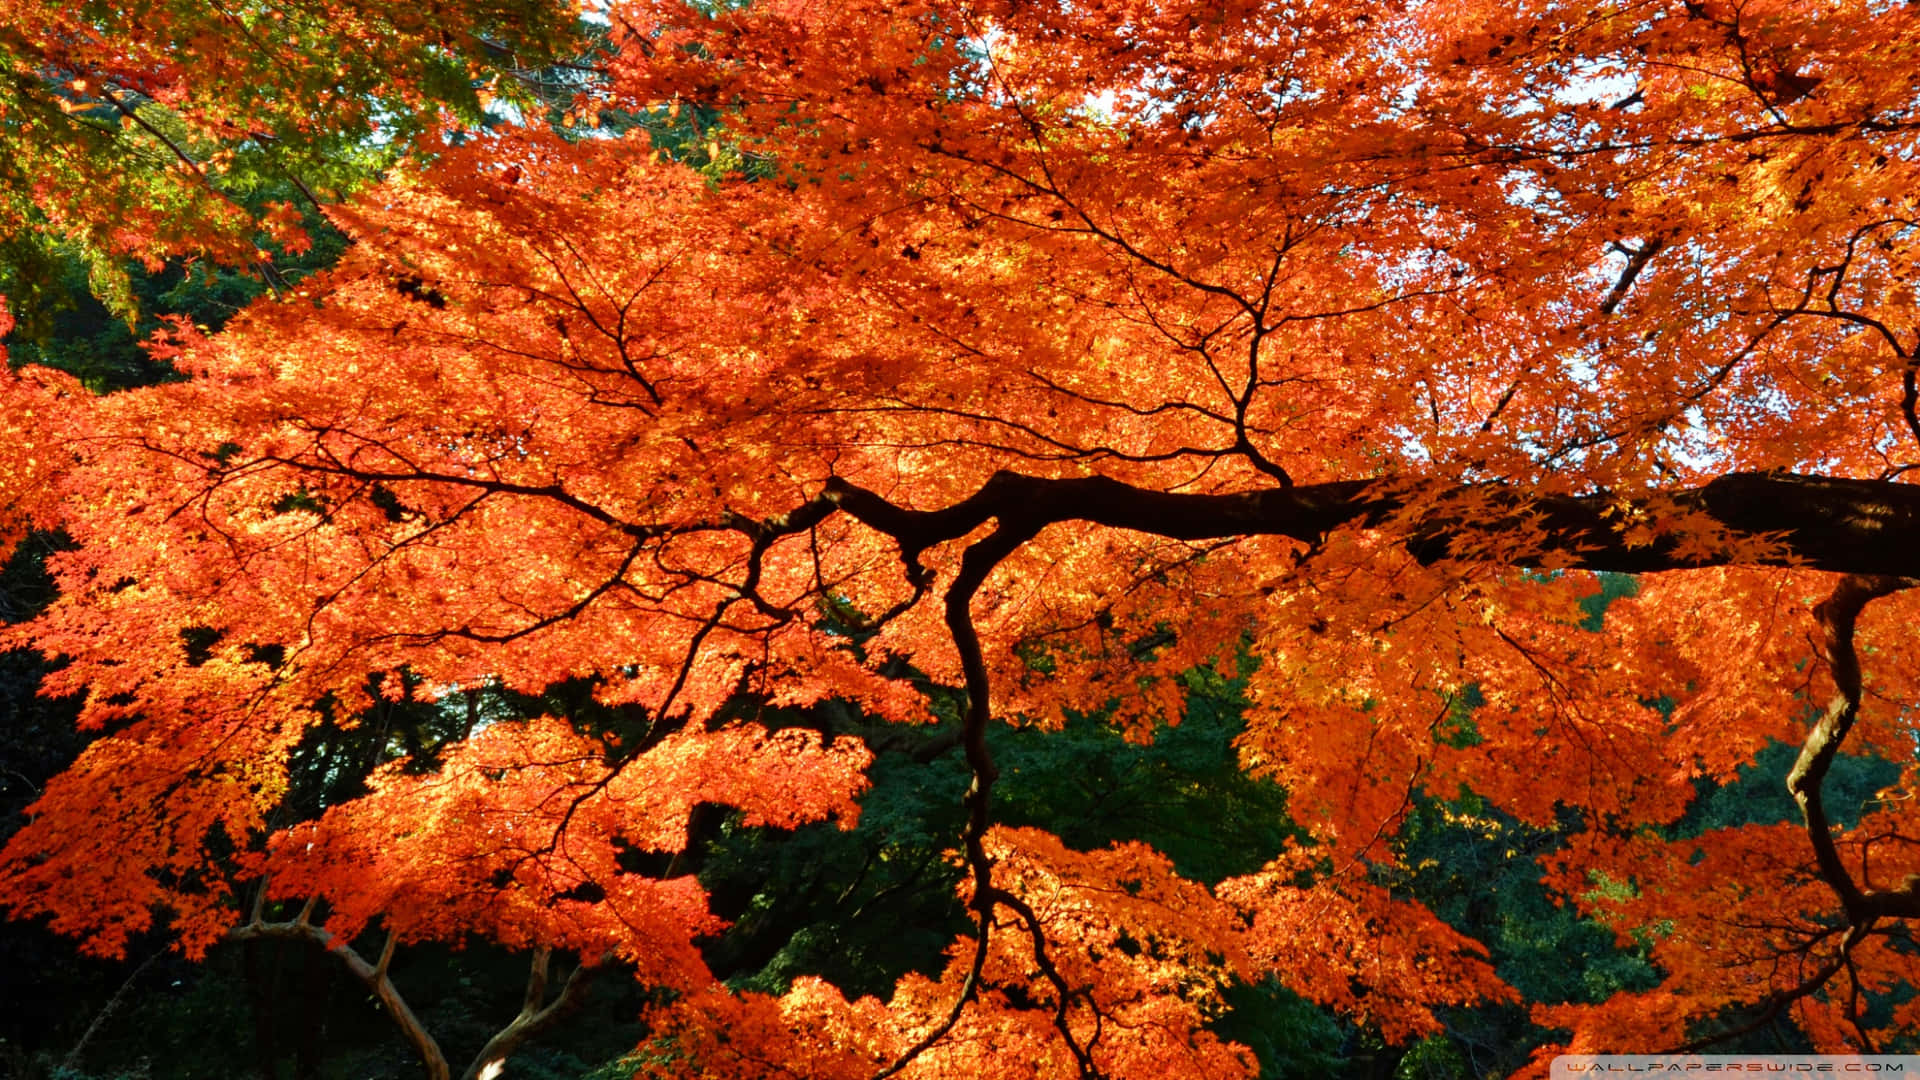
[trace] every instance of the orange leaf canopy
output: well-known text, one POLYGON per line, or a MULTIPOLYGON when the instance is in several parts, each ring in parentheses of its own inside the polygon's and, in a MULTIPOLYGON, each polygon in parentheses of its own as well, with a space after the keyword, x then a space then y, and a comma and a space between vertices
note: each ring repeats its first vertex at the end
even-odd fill
POLYGON ((1914 280, 1920 235, 1920 20, 1890 4, 761 3, 735 9, 637 0, 612 4, 607 107, 713 116, 706 154, 742 172, 705 179, 637 140, 497 132, 394 179, 338 215, 358 243, 338 268, 214 336, 170 343, 186 381, 91 402, 55 475, 75 550, 56 557, 61 600, 10 639, 70 658, 53 689, 87 693, 85 722, 105 731, 11 844, 1 899, 112 950, 164 909, 192 949, 239 919, 208 836, 287 896, 322 895, 340 926, 616 953, 683 994, 655 1020, 681 1050, 647 1067, 698 1074, 1230 1076, 1252 1060, 1207 1030, 1225 979, 1273 977, 1398 1039, 1437 1030, 1433 1007, 1511 998, 1476 944, 1387 887, 1410 801, 1473 791, 1522 822, 1581 822, 1549 880, 1623 929, 1660 924, 1658 991, 1538 1013, 1582 1050, 1682 1045, 1715 1019, 1784 1005, 1822 1047, 1881 1041, 1845 991, 1920 986, 1909 947, 1920 836, 1895 796, 1910 789, 1920 670, 1899 646, 1920 544, 1914 280), (680 851, 687 807, 716 800, 775 825, 853 815, 865 748, 757 728, 735 706, 846 702, 898 723, 933 721, 928 682, 966 689, 960 744, 976 777, 958 850, 978 924, 938 979, 910 977, 885 1005, 803 979, 783 998, 735 996, 707 984, 693 940, 718 929, 693 881, 624 872, 614 845, 680 851), (1180 716, 1179 672, 1253 655, 1244 765, 1285 785, 1307 839, 1256 874, 1204 888, 1140 845, 1076 853, 1045 833, 994 827, 986 725, 1098 712, 1137 738, 1180 716), (293 830, 270 826, 291 749, 317 718, 365 708, 402 668, 434 695, 595 679, 601 700, 651 718, 641 745, 618 745, 547 718, 487 726, 428 773, 381 772, 368 795, 293 830), (1675 839, 1701 782, 1725 782, 1773 740, 1799 744, 1829 697, 1831 723, 1797 766, 1802 823, 1675 839), (1901 765, 1877 810, 1845 827, 1818 813, 1823 748, 1845 740, 1901 765), (1590 617, 1598 570, 1645 573, 1639 592, 1590 617), (1857 628, 1832 574, 1877 575, 1857 628), (219 635, 201 657, 179 644, 200 627, 219 635))

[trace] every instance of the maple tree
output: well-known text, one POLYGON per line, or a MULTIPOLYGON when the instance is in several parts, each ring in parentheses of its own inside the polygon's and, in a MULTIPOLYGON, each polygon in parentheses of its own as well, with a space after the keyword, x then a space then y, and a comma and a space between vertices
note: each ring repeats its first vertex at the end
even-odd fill
POLYGON ((635 1069, 654 1076, 1251 1076, 1256 1061, 1217 1026, 1229 985, 1271 979, 1398 1042, 1441 1030, 1436 1010, 1518 998, 1479 943, 1400 887, 1420 808, 1467 793, 1507 821, 1563 838, 1538 858, 1552 894, 1647 947, 1657 985, 1531 1009, 1562 1049, 1644 1051, 1711 1045, 1783 1017, 1820 1049, 1891 1047, 1920 1024, 1920 840, 1910 810, 1920 669, 1902 647, 1920 534, 1920 331, 1915 315, 1920 19, 1878 0, 1553 4, 620 3, 593 106, 662 117, 703 109, 705 175, 645 140, 508 129, 443 152, 332 213, 356 244, 339 265, 209 336, 183 322, 153 346, 186 380, 96 399, 35 370, 10 374, 3 469, 15 528, 59 525, 78 545, 49 559, 62 595, 7 640, 66 658, 49 689, 86 694, 80 722, 101 733, 7 845, 0 901, 111 953, 162 917, 185 951, 274 934, 330 942, 389 1005, 435 1076, 449 1067, 384 975, 397 943, 484 937, 535 956, 526 1009, 475 1069, 542 1023, 554 950, 663 988, 635 1069), (816 707, 944 727, 971 776, 954 850, 970 924, 934 974, 906 974, 882 1001, 803 976, 778 992, 736 992, 713 977, 699 943, 725 928, 683 863, 698 806, 730 806, 744 823, 856 822, 872 746, 848 734, 763 723, 771 711, 816 707), (1282 786, 1298 832, 1254 870, 1200 882, 1139 839, 1083 848, 996 816, 994 724, 1055 728, 1093 716, 1136 740, 1181 717, 1195 670, 1238 673, 1246 657, 1241 766, 1282 786), (380 767, 364 794, 293 825, 274 820, 301 739, 389 697, 523 694, 584 681, 619 724, 538 715, 473 725, 456 746, 380 767), (1784 742, 1794 821, 1685 828, 1696 798, 1784 742), (1861 807, 1832 806, 1826 782, 1845 752, 1894 767, 1861 807), (1601 571, 1642 575, 1595 615, 1601 571), (346 943, 378 924, 385 951, 372 961, 346 943))

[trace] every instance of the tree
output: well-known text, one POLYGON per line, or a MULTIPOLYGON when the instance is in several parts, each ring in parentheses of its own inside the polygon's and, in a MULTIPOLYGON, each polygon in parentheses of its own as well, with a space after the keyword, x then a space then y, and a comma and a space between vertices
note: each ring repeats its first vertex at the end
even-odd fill
POLYGON ((237 934, 462 941, 625 964, 660 992, 635 1069, 658 1076, 1251 1075, 1256 1061, 1219 1020, 1231 986, 1276 982, 1396 1043, 1441 1031, 1446 1008, 1518 999, 1479 943, 1414 897, 1400 832, 1464 791, 1492 819, 1565 837, 1538 855, 1549 891, 1647 952, 1654 974, 1593 1001, 1533 1005, 1564 1048, 1640 1051, 1710 1045, 1784 1016, 1818 1048, 1893 1047, 1920 1023, 1920 843, 1908 810, 1920 673, 1901 647, 1920 535, 1920 331, 1914 320, 1920 21, 1885 3, 1407 4, 679 4, 613 3, 603 106, 636 116, 704 110, 706 175, 638 141, 513 130, 448 150, 333 215, 357 243, 338 267, 208 336, 184 324, 157 346, 186 381, 90 400, 45 377, 5 461, 20 506, 78 542, 50 560, 61 598, 8 639, 68 658, 50 688, 87 694, 81 722, 103 732, 8 845, 0 900, 110 953, 161 918, 190 955, 237 934), (935 974, 905 973, 882 1001, 801 976, 780 992, 733 992, 714 978, 700 943, 723 929, 688 866, 709 805, 747 825, 854 824, 875 740, 764 722, 770 710, 829 705, 908 725, 957 703, 950 741, 971 774, 954 847, 969 924, 935 974), (1251 656, 1240 765, 1280 785, 1300 833, 1253 870, 1203 882, 1139 838, 1077 850, 1053 830, 997 816, 994 724, 1057 727, 1096 716, 1137 740, 1178 718, 1197 670, 1236 671, 1251 656), (538 692, 588 684, 604 713, 477 723, 457 746, 381 769, 366 794, 286 827, 270 820, 303 734, 389 697, 538 692), (1785 777, 1797 821, 1682 828, 1692 804, 1780 742, 1800 748, 1785 777), (1843 749, 1894 769, 1861 807, 1835 806, 1825 783, 1843 749), (1595 623, 1598 570, 1643 575, 1595 623))

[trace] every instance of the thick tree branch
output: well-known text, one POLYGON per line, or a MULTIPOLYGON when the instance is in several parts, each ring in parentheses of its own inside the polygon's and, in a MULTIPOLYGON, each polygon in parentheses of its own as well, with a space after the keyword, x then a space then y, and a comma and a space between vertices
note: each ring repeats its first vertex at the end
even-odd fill
MULTIPOLYGON (((977 935, 971 965, 948 1016, 872 1079, 883 1080, 896 1074, 950 1032, 978 991, 988 949, 993 908, 1008 895, 991 884, 992 860, 985 849, 984 838, 991 825, 991 789, 999 774, 985 738, 991 720, 990 683, 979 638, 971 617, 971 601, 994 568, 1038 531, 1004 523, 991 534, 967 549, 956 577, 946 592, 946 622, 961 656, 967 699, 961 742, 972 778, 964 799, 968 819, 963 834, 964 857, 975 889, 972 905, 977 913, 977 935)), ((911 556, 908 564, 918 567, 911 556)))
POLYGON ((552 951, 545 947, 535 949, 530 965, 529 977, 521 1010, 509 1024, 491 1037, 462 1075, 461 1080, 479 1080, 491 1066, 506 1060, 523 1044, 549 1029, 577 1009, 583 1001, 592 976, 607 957, 596 960, 584 960, 569 974, 557 996, 550 1002, 545 1002, 552 951))
POLYGON ((1861 668, 1853 637, 1858 616, 1869 602, 1895 592, 1920 585, 1920 579, 1889 576, 1848 575, 1838 583, 1833 593, 1814 610, 1824 634, 1822 649, 1839 692, 1812 727, 1787 778, 1787 787, 1799 806, 1820 874, 1840 901, 1850 927, 1863 928, 1879 917, 1920 917, 1920 901, 1913 878, 1893 890, 1876 890, 1855 880, 1842 861, 1834 839, 1832 824, 1824 808, 1822 786, 1858 714, 1863 688, 1861 668))
POLYGON ((264 923, 255 920, 227 931, 227 940, 240 941, 264 939, 301 940, 314 942, 337 956, 380 1002, 420 1058, 429 1080, 450 1080, 451 1072, 443 1051, 401 996, 385 971, 385 957, 379 966, 370 963, 349 945, 325 929, 307 922, 304 917, 290 922, 264 923))
POLYGON ((1630 573, 1731 565, 1783 565, 1861 574, 1906 575, 1920 566, 1920 487, 1888 481, 1770 473, 1732 473, 1698 487, 1634 494, 1538 495, 1504 484, 1433 486, 1388 479, 1343 481, 1216 495, 1167 493, 1101 477, 1047 479, 1002 472, 965 500, 935 512, 911 510, 836 477, 821 498, 898 541, 911 571, 919 572, 918 556, 936 544, 960 538, 992 519, 1034 534, 1051 523, 1083 521, 1189 541, 1251 535, 1285 535, 1311 544, 1339 527, 1395 526, 1405 532, 1407 547, 1425 562, 1446 559, 1517 561, 1630 573))

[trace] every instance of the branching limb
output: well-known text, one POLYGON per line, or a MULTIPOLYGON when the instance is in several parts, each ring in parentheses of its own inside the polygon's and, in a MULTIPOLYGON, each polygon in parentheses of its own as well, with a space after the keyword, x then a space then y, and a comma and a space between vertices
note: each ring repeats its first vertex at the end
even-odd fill
POLYGON ((995 889, 995 902, 1012 909, 1026 927, 1032 942, 1034 959, 1042 974, 1054 987, 1056 998, 1053 1022, 1074 1058, 1080 1080, 1100 1080, 1104 1075, 1093 1061, 1091 1040, 1083 1044, 1071 1029, 1070 1010, 1075 997, 1085 998, 1098 1021, 1100 1012, 1087 989, 1074 989, 1051 959, 1045 932, 1037 913, 1025 900, 1011 893, 995 889))
MULTIPOLYGON (((967 695, 967 708, 962 729, 962 744, 972 778, 964 798, 968 818, 963 835, 964 856, 974 888, 973 906, 977 914, 977 936, 970 968, 954 1004, 945 1019, 872 1079, 882 1080, 895 1075, 951 1031, 969 1004, 977 995, 988 949, 994 907, 1008 895, 991 884, 992 861, 985 848, 984 838, 991 825, 991 789, 999 774, 985 738, 991 719, 990 682, 980 641, 971 617, 970 602, 995 567, 1037 533, 1038 527, 1002 521, 995 531, 966 550, 958 573, 946 592, 946 622, 961 656, 967 695)), ((917 566, 917 551, 907 561, 917 566)))
POLYGON ((947 1015, 930 1031, 874 1076, 871 1080, 887 1080, 901 1071, 948 1034, 957 1023, 966 1008, 977 996, 988 948, 991 923, 990 911, 983 911, 978 914, 976 929, 976 941, 969 971, 947 1015))
MULTIPOLYGON (((1863 692, 1863 679, 1855 638, 1857 619, 1869 602, 1920 585, 1920 579, 1887 575, 1848 574, 1840 579, 1830 596, 1813 610, 1824 637, 1819 646, 1836 685, 1837 695, 1814 722, 1787 777, 1786 786, 1799 808, 1819 875, 1841 904, 1845 929, 1832 955, 1793 986, 1766 997, 1748 1022, 1681 1047, 1682 1052, 1694 1051, 1763 1028, 1790 1006, 1822 989, 1842 972, 1848 973, 1848 998, 1845 1011, 1863 1045, 1871 1044, 1861 1024, 1860 982, 1852 951, 1873 932, 1882 918, 1920 918, 1920 889, 1912 877, 1895 889, 1874 889, 1870 882, 1857 881, 1841 857, 1823 798, 1823 784, 1858 714, 1863 692)), ((1800 946, 1809 953, 1819 937, 1800 946)))
MULTIPOLYGON (((307 921, 304 917, 288 922, 251 922, 229 930, 226 936, 229 941, 272 939, 308 941, 321 946, 340 959, 380 1002, 419 1057, 429 1080, 451 1080, 451 1072, 443 1051, 402 997, 387 975, 386 965, 391 956, 384 956, 378 965, 369 962, 349 944, 338 940, 332 933, 307 921)), ((388 949, 393 945, 389 934, 388 949)))
MULTIPOLYGON (((232 941, 269 939, 302 940, 317 944, 339 958, 381 1003, 421 1059, 429 1080, 450 1080, 451 1069, 439 1045, 398 992, 388 975, 398 936, 389 931, 377 962, 370 963, 350 945, 340 941, 330 932, 307 921, 304 917, 288 922, 267 923, 256 920, 230 930, 227 936, 232 941)), ((491 1064, 505 1060, 523 1045, 570 1015, 583 1001, 593 974, 609 957, 584 961, 570 973, 552 1002, 546 1001, 552 952, 543 946, 534 952, 521 1009, 512 1021, 492 1036, 462 1075, 460 1080, 477 1080, 491 1064)))
POLYGON ((1900 914, 1899 898, 1918 915, 1920 911, 1909 891, 1896 894, 1869 891, 1853 878, 1840 857, 1823 801, 1822 785, 1858 714, 1862 691, 1862 675, 1853 637, 1858 616, 1870 601, 1920 584, 1920 579, 1887 576, 1849 575, 1842 578, 1831 595, 1814 610, 1824 634, 1822 649, 1839 693, 1815 723, 1787 777, 1787 787, 1800 808, 1819 873, 1839 899, 1849 924, 1857 927, 1882 914, 1900 914))
POLYGON ((1773 1022, 1790 1006, 1820 989, 1840 971, 1845 963, 1842 953, 1835 955, 1790 989, 1772 995, 1761 1003, 1756 1013, 1744 1023, 1682 1045, 1667 1052, 1676 1053, 1695 1053, 1760 1030, 1773 1022))
POLYGON ((461 1080, 479 1080, 490 1068, 507 1059, 522 1045, 555 1025, 578 1008, 583 1001, 593 974, 610 957, 604 956, 596 960, 583 960, 569 975, 552 1001, 545 1002, 550 971, 551 950, 544 946, 534 950, 521 1010, 510 1023, 490 1038, 461 1076, 461 1080))

